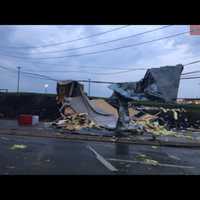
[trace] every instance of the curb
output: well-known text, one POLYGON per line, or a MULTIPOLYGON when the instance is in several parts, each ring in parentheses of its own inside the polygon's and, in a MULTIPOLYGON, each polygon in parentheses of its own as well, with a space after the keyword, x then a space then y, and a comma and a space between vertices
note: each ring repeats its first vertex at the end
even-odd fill
POLYGON ((51 132, 43 131, 38 132, 36 131, 32 131, 35 133, 27 132, 29 131, 20 130, 0 129, 0 135, 12 135, 17 136, 36 137, 44 138, 61 139, 71 140, 88 141, 104 142, 117 143, 129 144, 142 145, 161 146, 173 147, 192 148, 200 148, 200 143, 194 142, 187 143, 181 142, 174 142, 157 140, 151 141, 153 140, 146 140, 123 138, 115 138, 107 136, 103 136, 83 135, 78 134, 80 133, 73 132, 75 133, 70 133, 66 132, 65 135, 58 132, 54 132, 54 135, 49 135, 47 134, 52 134, 51 132))

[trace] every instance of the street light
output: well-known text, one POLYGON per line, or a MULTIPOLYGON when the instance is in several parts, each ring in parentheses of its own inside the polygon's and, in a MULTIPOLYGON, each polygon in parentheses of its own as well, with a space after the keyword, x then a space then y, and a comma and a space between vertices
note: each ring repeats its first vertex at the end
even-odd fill
POLYGON ((45 89, 45 93, 47 93, 48 84, 45 84, 44 87, 45 89))

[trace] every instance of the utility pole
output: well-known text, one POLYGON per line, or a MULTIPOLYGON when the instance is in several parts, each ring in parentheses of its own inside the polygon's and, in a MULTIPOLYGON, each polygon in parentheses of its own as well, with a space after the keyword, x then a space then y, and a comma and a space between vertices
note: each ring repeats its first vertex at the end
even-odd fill
POLYGON ((90 96, 90 87, 91 81, 90 83, 91 79, 88 79, 88 96, 90 96))
POLYGON ((19 89, 20 77, 20 73, 21 67, 18 66, 17 69, 18 67, 18 80, 17 89, 17 93, 19 93, 19 89))

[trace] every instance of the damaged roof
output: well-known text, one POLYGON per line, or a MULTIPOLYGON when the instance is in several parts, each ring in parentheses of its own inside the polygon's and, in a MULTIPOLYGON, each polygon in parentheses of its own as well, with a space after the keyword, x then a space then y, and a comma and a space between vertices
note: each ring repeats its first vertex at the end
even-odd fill
POLYGON ((180 65, 172 66, 168 66, 157 68, 152 68, 147 70, 145 75, 144 78, 137 82, 120 83, 112 84, 108 87, 111 89, 115 92, 127 98, 135 100, 140 100, 157 99, 168 102, 176 100, 178 92, 180 77, 183 70, 183 65, 179 64, 180 65))

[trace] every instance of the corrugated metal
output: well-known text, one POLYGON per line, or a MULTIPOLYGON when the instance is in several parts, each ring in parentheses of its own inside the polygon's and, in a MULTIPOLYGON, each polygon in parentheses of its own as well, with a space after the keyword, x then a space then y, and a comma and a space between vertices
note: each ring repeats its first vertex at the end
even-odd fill
POLYGON ((183 69, 183 65, 177 65, 175 66, 168 66, 157 68, 148 69, 143 79, 137 82, 123 83, 119 83, 110 85, 109 88, 113 90, 115 92, 123 96, 123 97, 135 100, 145 100, 153 98, 155 99, 162 100, 167 101, 165 102, 175 101, 177 97, 180 79, 181 74, 183 69))

